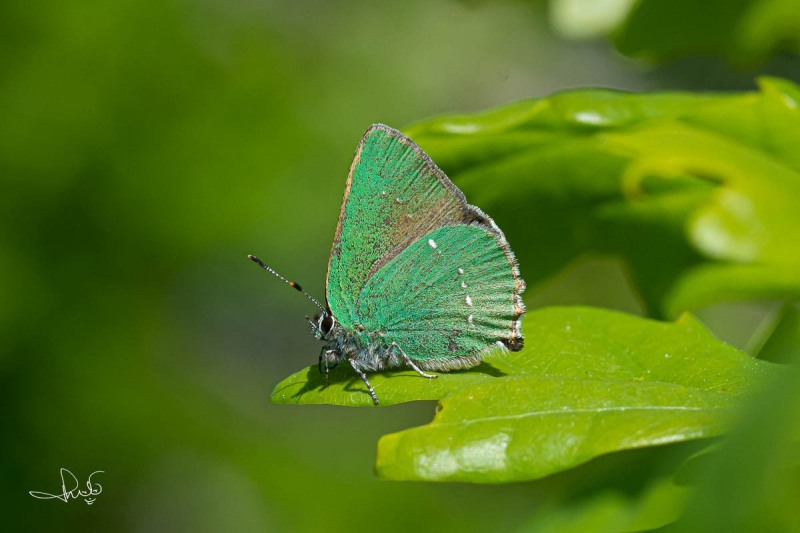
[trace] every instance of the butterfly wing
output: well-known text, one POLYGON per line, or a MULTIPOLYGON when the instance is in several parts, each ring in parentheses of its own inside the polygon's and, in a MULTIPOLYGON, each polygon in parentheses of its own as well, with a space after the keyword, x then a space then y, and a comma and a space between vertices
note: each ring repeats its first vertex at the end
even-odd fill
POLYGON ((492 224, 473 223, 441 227, 417 240, 386 264, 368 281, 359 297, 358 311, 367 332, 381 336, 388 347, 394 341, 422 368, 444 370, 469 367, 480 362, 480 352, 499 342, 515 351, 522 347, 520 319, 525 310, 519 294, 525 289, 513 256, 501 232, 492 224))
POLYGON ((378 124, 368 128, 358 147, 349 174, 328 268, 327 283, 327 303, 336 319, 347 329, 352 330, 360 323, 357 300, 368 279, 412 243, 437 228, 470 220, 473 215, 463 195, 419 147, 399 132, 386 126, 378 124))

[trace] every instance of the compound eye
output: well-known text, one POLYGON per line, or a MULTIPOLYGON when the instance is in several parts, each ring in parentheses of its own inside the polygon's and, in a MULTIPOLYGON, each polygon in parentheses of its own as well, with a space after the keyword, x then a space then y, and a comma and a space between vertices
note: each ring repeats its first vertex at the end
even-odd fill
POLYGON ((319 327, 320 331, 324 334, 328 334, 332 330, 334 323, 333 317, 329 314, 324 314, 321 318, 319 322, 319 327))

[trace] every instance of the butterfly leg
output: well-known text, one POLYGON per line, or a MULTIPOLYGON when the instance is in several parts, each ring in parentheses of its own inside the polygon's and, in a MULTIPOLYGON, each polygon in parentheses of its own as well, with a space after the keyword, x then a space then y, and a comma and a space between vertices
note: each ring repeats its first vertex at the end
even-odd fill
POLYGON ((396 342, 393 342, 391 346, 392 349, 396 349, 401 355, 408 366, 409 366, 414 370, 421 376, 429 379, 433 379, 439 377, 434 374, 428 374, 422 371, 408 356, 396 342))
POLYGON ((320 373, 323 373, 323 365, 324 367, 325 381, 325 385, 328 386, 329 382, 329 374, 330 370, 336 367, 338 363, 333 350, 323 350, 319 358, 318 368, 320 373), (332 359, 333 364, 329 364, 332 359))
POLYGON ((375 405, 380 405, 376 394, 373 388, 369 382, 365 373, 357 367, 353 360, 349 360, 349 362, 352 367, 361 378, 365 384, 373 401, 375 405))

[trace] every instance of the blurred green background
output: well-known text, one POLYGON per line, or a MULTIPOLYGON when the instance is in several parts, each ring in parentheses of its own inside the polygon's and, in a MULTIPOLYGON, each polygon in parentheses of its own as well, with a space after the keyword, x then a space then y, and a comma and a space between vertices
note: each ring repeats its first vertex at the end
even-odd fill
MULTIPOLYGON (((254 253, 321 300, 328 257, 350 158, 363 131, 374 121, 397 127, 440 113, 470 112, 571 87, 602 86, 632 90, 683 89, 751 89, 756 71, 798 80, 795 56, 777 56, 756 69, 720 58, 714 47, 663 65, 624 58, 605 40, 567 41, 552 7, 540 2, 467 2, 179 1, 3 2, 0 12, 0 172, 4 189, 0 197, 0 394, 2 447, 0 497, 11 530, 237 531, 264 530, 506 530, 526 523, 549 489, 545 482, 499 486, 437 485, 380 481, 371 473, 378 436, 430 420, 435 405, 427 402, 377 409, 269 405, 271 387, 291 372, 316 361, 319 349, 302 316, 315 312, 309 302, 251 264, 244 255, 254 253), (27 491, 58 492, 62 466, 82 480, 95 469, 104 489, 94 504, 35 500, 27 491)), ((617 264, 602 261, 575 269, 539 294, 527 294, 529 307, 551 303, 583 303, 638 310, 617 264), (597 272, 614 282, 597 285, 597 272)), ((732 306, 707 315, 724 335, 728 314, 761 313, 759 308, 732 306)), ((731 343, 746 343, 729 330, 731 343)))

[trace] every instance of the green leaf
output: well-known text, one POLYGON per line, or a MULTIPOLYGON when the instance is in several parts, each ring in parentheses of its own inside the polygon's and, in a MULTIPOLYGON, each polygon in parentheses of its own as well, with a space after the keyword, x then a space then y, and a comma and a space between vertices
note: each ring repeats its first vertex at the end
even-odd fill
MULTIPOLYGON (((441 398, 436 417, 429 425, 385 436, 380 440, 376 469, 383 478, 462 481, 493 483, 537 478, 572 467, 609 452, 714 436, 724 431, 727 413, 737 397, 751 390, 770 367, 715 339, 694 319, 687 314, 675 323, 662 323, 606 310, 587 308, 548 308, 527 314, 525 326, 527 345, 521 352, 492 355, 477 369, 441 375, 435 380, 426 380, 409 371, 375 374, 369 377, 383 405, 422 399, 441 398)), ((351 372, 338 371, 325 388, 314 365, 291 376, 276 386, 270 399, 277 403, 328 403, 365 407, 372 404, 360 379, 351 372)))
POLYGON ((605 90, 572 91, 518 103, 477 115, 434 118, 414 125, 405 131, 437 162, 464 191, 471 202, 486 210, 502 226, 520 261, 522 273, 533 292, 578 257, 589 254, 614 255, 624 259, 649 315, 675 317, 682 311, 733 298, 793 298, 800 290, 800 247, 792 245, 800 231, 800 129, 800 90, 793 83, 773 78, 760 79, 760 92, 727 95, 675 93, 630 94, 605 90), (713 283, 699 274, 710 265, 716 269, 713 283), (757 278, 741 274, 743 267, 758 270, 757 278))

